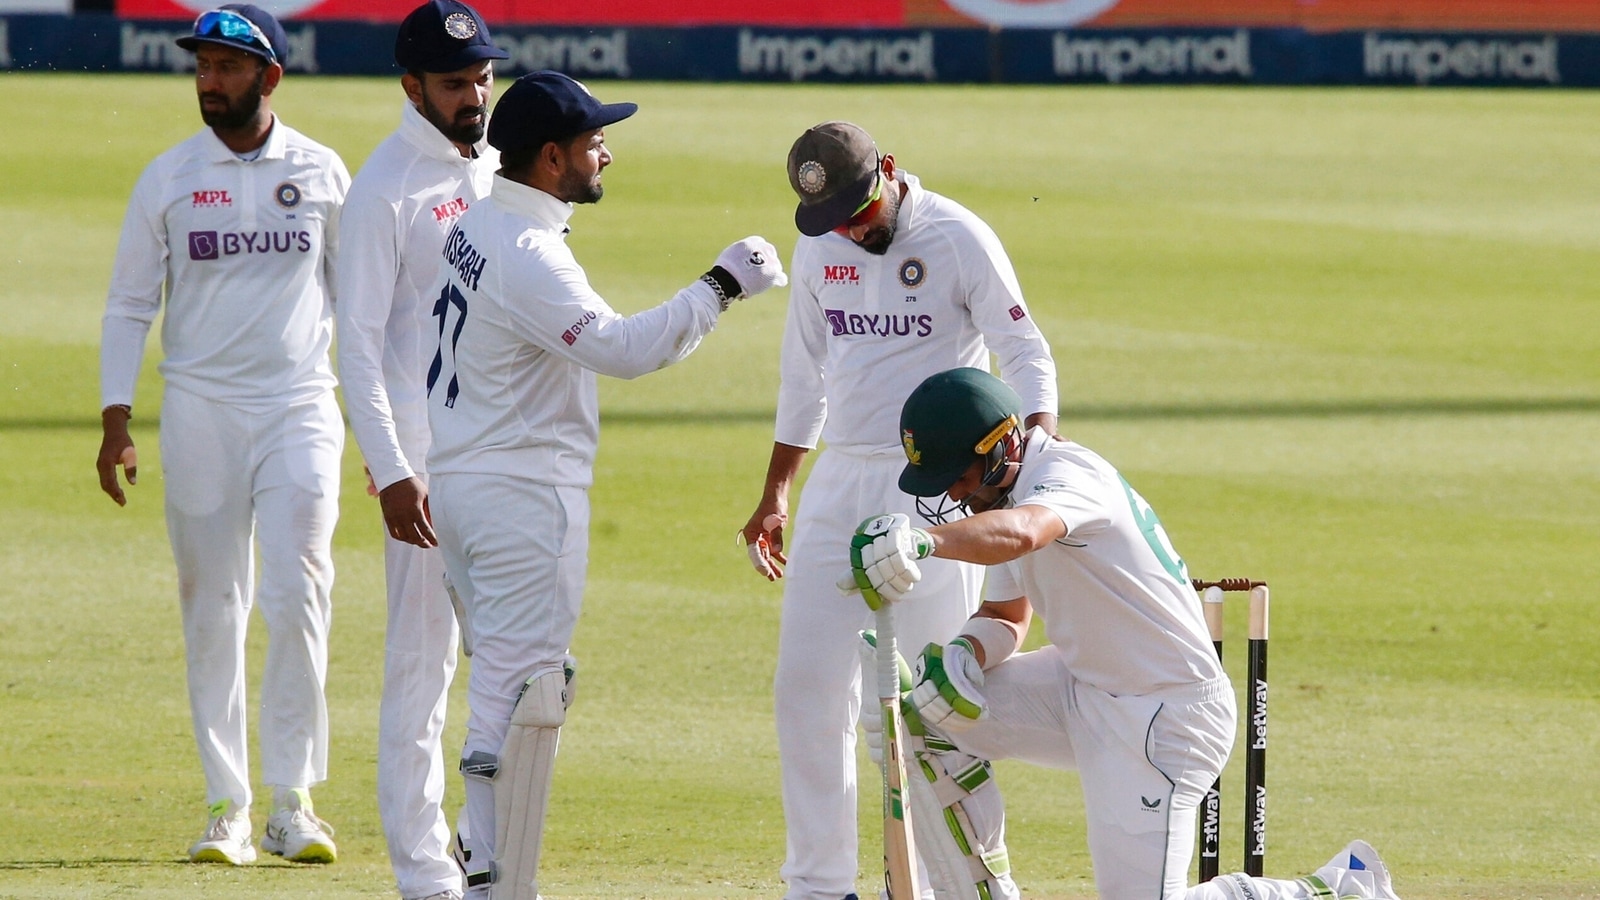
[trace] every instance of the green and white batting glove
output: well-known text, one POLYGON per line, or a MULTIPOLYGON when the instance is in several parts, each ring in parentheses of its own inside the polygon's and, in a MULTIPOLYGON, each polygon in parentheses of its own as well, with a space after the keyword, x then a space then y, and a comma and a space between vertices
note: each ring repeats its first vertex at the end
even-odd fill
POLYGON ((912 527, 908 515, 896 513, 874 516, 862 522, 852 540, 850 553, 853 581, 870 609, 876 611, 885 604, 899 602, 921 577, 916 561, 928 557, 933 552, 933 540, 926 530, 912 527))
POLYGON ((984 674, 966 638, 959 638, 946 645, 928 644, 918 662, 917 681, 910 698, 925 724, 949 733, 968 729, 987 714, 987 702, 978 689, 984 685, 984 674))

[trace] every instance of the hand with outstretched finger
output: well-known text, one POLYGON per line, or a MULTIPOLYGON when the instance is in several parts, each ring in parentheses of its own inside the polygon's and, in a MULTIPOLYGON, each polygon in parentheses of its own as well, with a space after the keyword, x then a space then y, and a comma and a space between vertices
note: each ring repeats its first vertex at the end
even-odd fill
POLYGON ((755 511, 737 537, 744 544, 752 566, 758 574, 772 582, 784 576, 782 566, 787 563, 787 558, 783 551, 784 543, 783 529, 787 521, 787 513, 775 507, 770 508, 764 504, 755 511))

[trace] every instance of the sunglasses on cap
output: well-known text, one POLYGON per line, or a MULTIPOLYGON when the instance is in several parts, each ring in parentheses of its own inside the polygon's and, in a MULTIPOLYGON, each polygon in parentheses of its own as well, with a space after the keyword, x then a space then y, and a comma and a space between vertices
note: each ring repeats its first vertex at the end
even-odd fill
POLYGON ((835 233, 846 234, 852 229, 865 225, 875 217, 879 209, 883 194, 884 180, 880 172, 874 183, 874 188, 868 196, 855 210, 847 221, 834 229, 835 233))
POLYGON ((242 15, 232 10, 218 9, 202 13, 194 22, 194 36, 198 38, 219 39, 248 45, 266 54, 267 58, 274 61, 278 58, 275 49, 260 27, 242 15))

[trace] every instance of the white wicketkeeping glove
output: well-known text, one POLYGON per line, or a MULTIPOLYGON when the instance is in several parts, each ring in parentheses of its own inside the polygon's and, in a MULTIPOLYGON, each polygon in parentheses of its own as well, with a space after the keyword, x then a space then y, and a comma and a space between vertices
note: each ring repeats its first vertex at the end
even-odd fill
POLYGON ((946 645, 928 644, 918 662, 916 684, 911 693, 911 702, 918 710, 924 723, 949 733, 968 729, 987 714, 987 702, 978 689, 984 685, 984 674, 965 638, 959 638, 946 645))
POLYGON ((893 603, 903 599, 921 577, 916 561, 928 557, 933 552, 933 541, 928 532, 910 525, 909 517, 903 513, 877 515, 866 520, 859 526, 851 544, 852 580, 870 609, 876 611, 886 603, 893 603))
POLYGON ((729 246, 718 256, 715 265, 723 268, 737 281, 741 289, 739 298, 753 297, 772 287, 782 287, 788 285, 788 277, 784 271, 775 246, 760 236, 750 236, 729 246))

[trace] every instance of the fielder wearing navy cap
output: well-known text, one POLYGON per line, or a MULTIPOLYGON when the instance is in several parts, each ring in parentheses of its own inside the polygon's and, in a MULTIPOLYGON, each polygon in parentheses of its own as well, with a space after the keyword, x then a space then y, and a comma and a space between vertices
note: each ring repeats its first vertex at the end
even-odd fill
POLYGON ((212 43, 236 48, 261 57, 269 63, 283 64, 282 58, 287 46, 287 36, 278 22, 269 12, 250 4, 227 4, 201 14, 195 21, 192 34, 177 39, 175 43, 184 50, 195 51, 201 43, 212 43))
POLYGON ((405 70, 438 73, 456 72, 480 61, 507 59, 510 55, 492 42, 487 24, 473 8, 456 0, 430 0, 409 13, 399 26, 394 51, 396 63, 405 70))
POLYGON ((581 83, 561 73, 545 70, 525 75, 515 81, 497 102, 488 128, 488 143, 504 153, 538 148, 549 142, 560 142, 625 119, 637 111, 637 104, 630 102, 603 104, 581 83))

